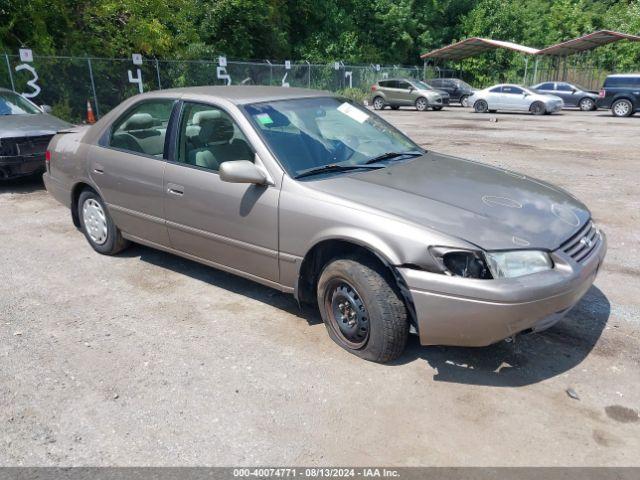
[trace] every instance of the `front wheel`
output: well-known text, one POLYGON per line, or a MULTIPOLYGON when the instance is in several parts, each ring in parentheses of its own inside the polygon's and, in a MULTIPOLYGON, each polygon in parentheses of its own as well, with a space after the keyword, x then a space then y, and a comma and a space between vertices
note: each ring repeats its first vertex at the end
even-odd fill
POLYGON ((415 106, 418 111, 426 111, 429 106, 428 102, 425 98, 421 97, 415 101, 415 106))
POLYGON ((325 267, 318 282, 317 297, 320 312, 330 337, 340 346, 352 354, 371 361, 384 363, 398 358, 402 353, 406 345, 409 329, 408 312, 391 276, 380 265, 363 259, 353 258, 335 259, 325 267))
POLYGON ((530 107, 530 112, 534 114, 535 115, 544 115, 546 112, 546 108, 544 104, 542 102, 536 101, 530 107))
POLYGON ((589 111, 594 110, 596 109, 596 105, 594 100, 590 98, 584 98, 580 100, 578 105, 581 111, 589 111))
POLYGON ((468 95, 464 95, 460 97, 460 103, 462 107, 469 107, 469 97, 468 95))
POLYGON ((92 190, 87 189, 80 194, 77 205, 81 228, 87 240, 93 249, 99 253, 107 255, 112 255, 116 254, 128 246, 128 242, 122 236, 120 231, 111 218, 101 198, 92 190))
POLYGON ((611 109, 614 116, 621 117, 626 117, 630 116, 633 112, 633 105, 629 100, 625 99, 621 99, 614 102, 611 109))
POLYGON ((488 103, 484 100, 479 100, 475 102, 474 107, 475 112, 480 113, 485 113, 489 111, 488 103))
POLYGON ((378 96, 374 98, 373 102, 373 106, 375 110, 382 110, 384 107, 385 103, 383 98, 379 96, 378 96))

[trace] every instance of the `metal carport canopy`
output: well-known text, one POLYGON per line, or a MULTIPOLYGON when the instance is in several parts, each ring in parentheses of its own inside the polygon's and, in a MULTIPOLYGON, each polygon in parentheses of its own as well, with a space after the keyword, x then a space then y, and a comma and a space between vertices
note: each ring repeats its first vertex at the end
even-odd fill
POLYGON ((547 47, 537 52, 538 55, 566 56, 576 53, 592 49, 621 40, 640 41, 640 36, 605 30, 601 30, 570 40, 547 47))
POLYGON ((422 59, 433 58, 447 60, 460 60, 468 57, 477 55, 486 51, 501 48, 507 49, 533 55, 537 54, 540 50, 511 42, 476 37, 472 37, 447 46, 421 55, 422 59))

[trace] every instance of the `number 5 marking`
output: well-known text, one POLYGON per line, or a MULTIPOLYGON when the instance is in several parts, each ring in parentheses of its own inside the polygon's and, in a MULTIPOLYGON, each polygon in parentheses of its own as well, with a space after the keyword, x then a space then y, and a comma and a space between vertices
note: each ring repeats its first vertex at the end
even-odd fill
POLYGON ((27 81, 27 85, 33 89, 33 91, 29 93, 22 93, 21 95, 27 98, 33 98, 37 96, 41 92, 41 88, 36 83, 39 78, 37 74, 35 69, 31 66, 27 64, 22 64, 15 67, 15 71, 18 72, 22 70, 26 70, 30 72, 33 77, 31 80, 27 81))

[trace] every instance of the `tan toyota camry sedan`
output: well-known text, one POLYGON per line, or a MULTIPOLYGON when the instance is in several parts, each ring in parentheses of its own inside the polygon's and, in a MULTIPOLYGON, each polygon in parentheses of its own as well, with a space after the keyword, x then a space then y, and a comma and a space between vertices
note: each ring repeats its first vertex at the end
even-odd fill
POLYGON ((98 253, 114 255, 133 241, 189 258, 293 294, 299 301, 317 304, 331 338, 341 347, 365 359, 383 362, 399 357, 410 333, 417 333, 423 345, 485 346, 525 331, 536 331, 550 326, 574 306, 591 286, 607 249, 605 236, 594 224, 587 208, 569 193, 544 182, 501 169, 424 150, 371 111, 327 92, 277 87, 201 87, 152 92, 128 99, 94 125, 60 132, 50 142, 44 179, 48 191, 71 210, 72 220, 98 253))

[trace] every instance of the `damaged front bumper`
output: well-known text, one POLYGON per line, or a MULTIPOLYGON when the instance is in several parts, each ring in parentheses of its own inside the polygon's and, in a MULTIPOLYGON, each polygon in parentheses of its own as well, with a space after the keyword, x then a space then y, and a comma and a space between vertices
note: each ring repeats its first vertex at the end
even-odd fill
POLYGON ((579 301, 592 285, 606 252, 606 236, 601 232, 600 242, 587 258, 577 262, 564 252, 556 251, 551 254, 555 267, 551 270, 516 278, 485 280, 456 277, 409 268, 398 269, 409 289, 414 307, 420 341, 422 345, 486 346, 528 330, 542 330, 551 326, 579 301))
POLYGON ((45 152, 27 155, 4 156, 0 156, 0 179, 7 179, 30 175, 45 170, 45 152))

